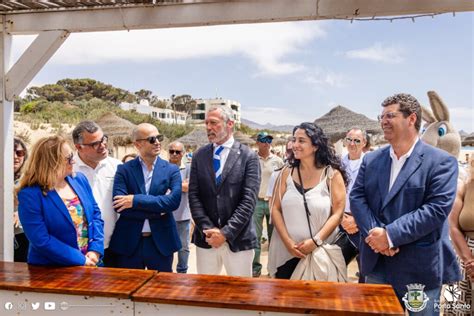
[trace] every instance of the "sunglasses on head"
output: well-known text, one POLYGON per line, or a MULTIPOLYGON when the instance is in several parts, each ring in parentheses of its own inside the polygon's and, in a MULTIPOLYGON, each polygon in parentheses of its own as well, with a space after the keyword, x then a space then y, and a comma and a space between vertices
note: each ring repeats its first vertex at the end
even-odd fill
POLYGON ((353 143, 358 144, 362 143, 361 142, 361 140, 359 139, 353 139, 349 137, 346 137, 345 139, 347 143, 355 142, 353 143))
POLYGON ((257 141, 263 143, 271 144, 273 139, 268 137, 264 137, 266 138, 261 138, 257 141))
POLYGON ((183 151, 177 150, 169 150, 169 154, 172 155, 180 155, 182 152, 183 151))
POLYGON ((18 157, 24 157, 26 155, 26 151, 22 149, 23 150, 14 150, 14 154, 18 157))
POLYGON ((89 146, 96 150, 100 147, 101 144, 107 144, 108 140, 108 136, 106 135, 104 135, 101 139, 101 140, 87 144, 80 144, 84 146, 89 146))
POLYGON ((142 141, 146 140, 147 141, 151 144, 153 144, 157 142, 155 141, 162 142, 164 140, 164 136, 160 134, 156 136, 151 136, 146 138, 140 139, 135 140, 138 141, 142 141))
POLYGON ((72 165, 74 160, 74 154, 71 152, 66 158, 67 163, 70 165, 72 165))

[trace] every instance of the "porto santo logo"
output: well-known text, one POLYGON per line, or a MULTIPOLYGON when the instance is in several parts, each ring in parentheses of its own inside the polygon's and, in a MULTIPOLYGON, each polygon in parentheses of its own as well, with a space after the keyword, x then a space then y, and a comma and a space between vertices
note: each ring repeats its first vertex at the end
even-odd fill
POLYGON ((408 292, 402 298, 406 307, 409 311, 416 312, 422 311, 426 306, 429 299, 424 291, 425 285, 419 284, 407 284, 408 292))

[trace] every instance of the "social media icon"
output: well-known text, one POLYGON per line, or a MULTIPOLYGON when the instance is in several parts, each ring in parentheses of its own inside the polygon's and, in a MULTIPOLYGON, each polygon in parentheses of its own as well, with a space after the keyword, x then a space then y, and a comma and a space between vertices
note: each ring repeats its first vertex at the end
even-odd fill
POLYGON ((55 302, 45 302, 44 305, 44 309, 47 310, 54 310, 56 309, 56 305, 55 302))
POLYGON ((26 310, 27 305, 26 304, 25 302, 22 302, 18 303, 18 309, 20 310, 24 310, 22 311, 26 310))
POLYGON ((12 310, 13 308, 13 303, 11 302, 6 302, 4 306, 6 310, 12 310))
POLYGON ((68 309, 69 308, 69 304, 66 302, 64 301, 59 304, 60 305, 60 309, 64 311, 68 309))
POLYGON ((32 310, 36 310, 39 309, 40 305, 40 302, 32 302, 31 304, 32 310))

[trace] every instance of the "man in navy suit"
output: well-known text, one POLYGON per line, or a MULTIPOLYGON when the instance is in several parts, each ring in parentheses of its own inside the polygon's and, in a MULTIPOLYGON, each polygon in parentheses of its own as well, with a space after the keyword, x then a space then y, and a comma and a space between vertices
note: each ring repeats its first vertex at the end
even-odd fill
POLYGON ((218 106, 209 108, 206 114, 206 127, 208 138, 211 143, 200 148, 193 156, 191 167, 189 187, 189 203, 193 219, 196 225, 193 235, 193 241, 196 245, 197 269, 198 274, 219 274, 224 266, 228 275, 252 277, 252 263, 257 242, 254 224, 252 219, 260 183, 259 161, 256 153, 246 146, 233 139, 234 120, 232 110, 225 106, 218 106))
POLYGON ((109 248, 117 255, 116 262, 117 267, 141 269, 145 268, 168 272, 172 272, 172 265, 173 253, 179 250, 181 246, 174 218, 172 212, 178 208, 181 200, 181 177, 178 167, 163 160, 159 157, 163 136, 159 134, 156 127, 147 123, 142 123, 135 128, 132 137, 136 148, 139 153, 138 157, 118 167, 113 186, 114 208, 120 214, 111 239, 109 248))
POLYGON ((383 111, 379 117, 385 138, 391 145, 365 155, 350 197, 352 211, 361 232, 360 257, 362 274, 366 276, 366 283, 385 283, 393 286, 400 301, 404 302, 409 312, 418 315, 435 315, 440 313, 435 307, 439 303, 441 284, 455 281, 460 278, 459 270, 452 247, 446 247, 448 240, 447 218, 455 198, 458 171, 456 159, 445 152, 424 143, 418 137, 421 121, 421 106, 413 96, 406 94, 398 94, 388 98, 382 103, 383 111))

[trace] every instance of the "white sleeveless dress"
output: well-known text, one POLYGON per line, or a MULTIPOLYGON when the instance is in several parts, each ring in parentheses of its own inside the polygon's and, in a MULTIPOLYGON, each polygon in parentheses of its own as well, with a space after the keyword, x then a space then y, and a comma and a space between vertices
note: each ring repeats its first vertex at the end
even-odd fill
MULTIPOLYGON (((283 218, 289 235, 295 243, 311 238, 302 195, 296 187, 290 173, 286 180, 286 191, 281 198, 281 203, 283 218)), ((328 175, 332 177, 332 168, 328 167, 323 173, 319 184, 305 193, 308 206, 311 215, 310 218, 311 227, 313 236, 317 234, 326 222, 331 213, 331 199, 327 179, 328 175)), ((294 257, 288 251, 281 239, 276 229, 274 229, 269 249, 269 255, 268 270, 271 277, 274 277, 278 268, 294 257)), ((337 227, 325 241, 326 244, 333 244, 339 229, 337 227)), ((332 245, 327 246, 333 247, 332 245)))

